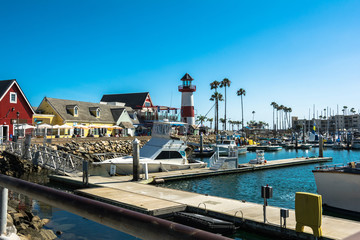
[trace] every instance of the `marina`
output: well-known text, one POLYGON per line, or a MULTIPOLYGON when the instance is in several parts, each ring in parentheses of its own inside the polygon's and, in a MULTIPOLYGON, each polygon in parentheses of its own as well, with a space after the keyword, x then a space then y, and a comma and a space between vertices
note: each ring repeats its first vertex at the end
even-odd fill
MULTIPOLYGON (((286 235, 305 239, 313 232, 309 229, 305 230, 306 234, 302 234, 294 232, 295 226, 295 212, 290 210, 290 216, 287 220, 286 230, 280 226, 280 208, 271 206, 267 207, 267 223, 263 224, 263 205, 244 201, 221 198, 213 196, 188 192, 125 181, 120 177, 97 177, 95 176, 90 178, 89 182, 94 188, 79 189, 75 191, 77 194, 131 209, 153 215, 167 215, 174 212, 187 210, 191 212, 202 213, 225 220, 232 221, 239 224, 246 229, 250 229, 276 236, 286 235)), ((360 226, 359 222, 324 216, 322 226, 323 235, 324 239, 342 239, 357 233, 360 226)), ((77 179, 66 177, 52 177, 53 180, 72 183, 73 184, 82 185, 82 179, 77 179)))

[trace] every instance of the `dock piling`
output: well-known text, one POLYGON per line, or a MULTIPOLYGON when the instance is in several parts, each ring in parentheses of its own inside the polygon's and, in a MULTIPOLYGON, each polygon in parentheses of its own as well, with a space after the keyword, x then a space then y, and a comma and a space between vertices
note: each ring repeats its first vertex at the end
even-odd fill
POLYGON ((140 179, 139 172, 140 172, 139 169, 140 156, 139 151, 139 143, 140 143, 138 139, 136 138, 135 138, 132 144, 133 146, 133 179, 131 180, 136 181, 138 181, 140 179))
POLYGON ((319 157, 323 157, 323 141, 322 136, 319 136, 319 157))
POLYGON ((89 176, 89 170, 88 172, 89 165, 88 161, 84 160, 83 161, 83 184, 86 186, 88 186, 89 176))
POLYGON ((204 153, 203 152, 203 134, 201 131, 200 136, 200 154, 204 153))
POLYGON ((7 217, 7 212, 8 204, 7 206, 8 200, 8 189, 6 188, 0 187, 0 199, 1 203, 0 216, 0 237, 6 236, 7 217))

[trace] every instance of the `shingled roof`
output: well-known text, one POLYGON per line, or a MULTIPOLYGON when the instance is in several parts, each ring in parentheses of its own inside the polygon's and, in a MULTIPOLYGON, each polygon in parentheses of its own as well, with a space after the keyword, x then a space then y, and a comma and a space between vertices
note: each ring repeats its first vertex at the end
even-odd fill
POLYGON ((14 81, 17 81, 14 79, 10 79, 12 80, 1 80, 0 83, 0 98, 2 98, 2 97, 6 92, 14 81))
POLYGON ((180 79, 183 81, 188 81, 191 80, 189 81, 195 80, 187 73, 180 79))
POLYGON ((142 108, 149 93, 150 92, 143 92, 141 93, 137 93, 117 94, 111 94, 103 95, 101 102, 120 102, 125 103, 125 105, 130 107, 134 109, 137 109, 142 108))
MULTIPOLYGON (((52 107, 61 117, 65 121, 83 122, 100 123, 108 123, 115 124, 119 116, 118 114, 123 112, 124 107, 120 107, 102 104, 96 103, 78 101, 70 100, 58 99, 45 97, 43 101, 47 101, 52 107), (68 111, 67 106, 78 106, 78 116, 76 117, 68 111), (95 108, 100 108, 100 117, 98 118, 91 113, 91 109, 95 108), (117 114, 114 114, 115 111, 117 114)), ((39 109, 41 108, 41 102, 39 109)))

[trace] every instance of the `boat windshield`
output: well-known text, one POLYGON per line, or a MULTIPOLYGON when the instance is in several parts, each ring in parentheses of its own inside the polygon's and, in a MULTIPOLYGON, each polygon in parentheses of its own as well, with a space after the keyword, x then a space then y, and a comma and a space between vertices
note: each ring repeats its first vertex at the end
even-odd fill
POLYGON ((182 158, 182 156, 179 152, 175 151, 162 151, 155 159, 155 160, 162 159, 173 159, 182 158))
POLYGON ((222 144, 232 144, 232 141, 226 140, 222 142, 224 143, 222 144))

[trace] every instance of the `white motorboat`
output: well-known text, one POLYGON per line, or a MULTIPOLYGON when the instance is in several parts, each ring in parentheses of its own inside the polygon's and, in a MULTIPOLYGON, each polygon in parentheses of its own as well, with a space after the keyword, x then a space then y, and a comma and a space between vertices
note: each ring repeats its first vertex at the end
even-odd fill
POLYGON ((229 148, 232 148, 237 147, 235 140, 228 139, 224 138, 226 139, 219 139, 217 140, 215 145, 212 146, 212 147, 214 151, 218 151, 220 156, 227 156, 229 151, 229 148))
MULTIPOLYGON (((198 168, 204 168, 207 164, 201 161, 193 160, 191 163, 187 158, 185 150, 187 146, 184 141, 177 139, 171 137, 172 127, 174 125, 178 125, 181 123, 163 122, 158 122, 153 124, 152 137, 149 142, 144 145, 140 150, 140 173, 144 173, 147 166, 148 172, 155 172, 179 170, 198 168)), ((122 157, 110 159, 97 163, 93 163, 94 172, 98 172, 105 169, 110 174, 110 169, 116 167, 116 173, 122 175, 133 174, 133 156, 125 156, 127 157, 122 157), (101 169, 95 169, 97 168, 103 168, 101 169)))
POLYGON ((225 140, 217 140, 216 144, 212 146, 212 148, 215 152, 218 151, 219 151, 219 156, 228 156, 230 149, 234 149, 237 148, 237 151, 238 155, 242 154, 246 154, 247 150, 247 147, 245 146, 237 146, 235 140, 227 139, 223 139, 225 140))
POLYGON ((264 150, 256 150, 256 159, 253 159, 249 161, 249 164, 262 164, 266 163, 266 161, 264 157, 264 150))
POLYGON ((360 163, 351 162, 347 165, 343 166, 325 166, 317 167, 313 172, 315 179, 317 187, 317 191, 322 197, 323 205, 326 207, 331 207, 337 209, 359 213, 360 213, 360 163))

